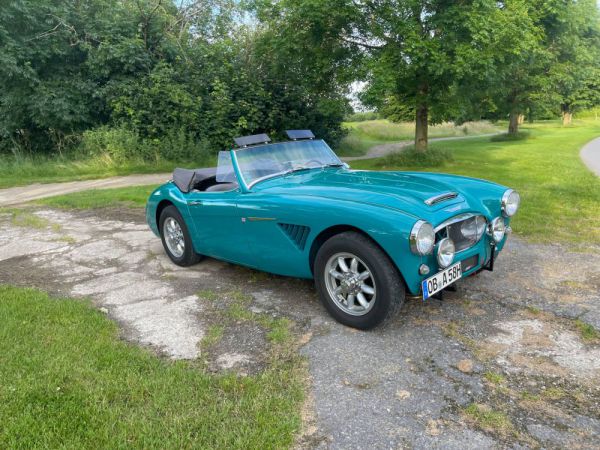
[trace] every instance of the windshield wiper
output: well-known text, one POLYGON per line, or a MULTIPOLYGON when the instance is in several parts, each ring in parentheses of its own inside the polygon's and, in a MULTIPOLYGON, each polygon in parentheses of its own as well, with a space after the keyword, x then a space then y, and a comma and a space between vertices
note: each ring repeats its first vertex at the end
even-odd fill
POLYGON ((332 163, 328 164, 325 164, 321 166, 298 166, 288 170, 283 173, 285 175, 301 171, 316 169, 323 169, 329 167, 341 167, 345 164, 341 163, 332 163))
POLYGON ((301 171, 313 169, 319 167, 310 167, 304 166, 300 166, 288 170, 284 172, 284 176, 285 175, 296 172, 301 171))

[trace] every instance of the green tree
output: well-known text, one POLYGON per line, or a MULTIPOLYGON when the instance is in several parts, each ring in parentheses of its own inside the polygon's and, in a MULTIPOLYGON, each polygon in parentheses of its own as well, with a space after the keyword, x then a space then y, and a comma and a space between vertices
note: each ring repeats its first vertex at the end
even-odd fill
MULTIPOLYGON (((488 72, 493 71, 492 40, 490 36, 496 24, 490 18, 495 18, 500 7, 496 1, 480 0, 456 2, 445 0, 388 0, 357 2, 348 0, 337 0, 330 2, 319 2, 315 0, 284 0, 269 6, 272 14, 285 18, 285 22, 292 23, 301 43, 301 55, 314 55, 318 59, 333 61, 338 73, 349 74, 365 79, 369 85, 361 97, 364 102, 390 114, 395 118, 403 118, 408 113, 412 113, 416 124, 415 145, 418 151, 425 151, 428 143, 428 124, 453 117, 457 114, 456 97, 456 85, 473 86, 488 77, 488 72), (354 64, 358 59, 362 62, 357 71, 354 64)), ((324 69, 323 77, 332 76, 324 69)), ((292 33, 287 41, 295 38, 292 33)))
POLYGON ((552 89, 546 93, 549 101, 560 106, 560 111, 564 126, 571 123, 573 112, 579 109, 591 107, 600 103, 600 22, 596 0, 548 0, 542 3, 541 23, 545 31, 545 43, 552 55, 552 61, 549 71, 549 76, 552 81, 552 89))
POLYGON ((494 68, 485 85, 495 109, 501 118, 509 117, 508 133, 513 135, 518 133, 518 128, 526 112, 539 102, 540 94, 550 89, 552 84, 548 74, 551 58, 548 48, 544 46, 544 31, 539 21, 539 12, 537 3, 527 0, 505 0, 499 4, 494 21, 496 26, 490 40, 490 45, 494 68))
POLYGON ((451 114, 450 101, 453 84, 469 73, 469 48, 476 32, 480 32, 480 18, 489 12, 491 6, 485 2, 474 2, 424 1, 401 1, 366 2, 361 8, 361 17, 365 18, 356 28, 356 32, 345 40, 356 43, 365 49, 367 56, 369 88, 372 98, 391 99, 393 103, 402 104, 414 111, 415 129, 415 146, 418 151, 426 151, 428 143, 428 124, 448 118, 451 114))
POLYGON ((163 37, 166 27, 177 10, 172 4, 152 3, 148 1, 126 2, 115 0, 96 0, 85 2, 38 0, 13 0, 0 8, 0 139, 28 149, 62 149, 68 137, 107 120, 111 114, 109 100, 115 86, 127 79, 136 79, 140 73, 148 71, 170 52, 163 37))
MULTIPOLYGON (((286 128, 311 127, 321 136, 335 140, 342 135, 341 123, 348 106, 339 84, 321 76, 328 63, 323 59, 301 58, 298 45, 280 45, 270 39, 281 30, 249 19, 238 0, 200 0, 179 2, 178 7, 172 0, 90 0, 86 1, 50 0, 12 0, 0 9, 0 152, 18 148, 36 152, 53 152, 74 145, 84 131, 98 128, 100 143, 109 138, 134 135, 141 147, 154 149, 174 141, 207 143, 215 149, 231 145, 234 136, 264 131, 280 136, 286 128), (113 134, 107 126, 120 130, 113 134)), ((86 139, 93 141, 93 135, 87 132, 86 139)))

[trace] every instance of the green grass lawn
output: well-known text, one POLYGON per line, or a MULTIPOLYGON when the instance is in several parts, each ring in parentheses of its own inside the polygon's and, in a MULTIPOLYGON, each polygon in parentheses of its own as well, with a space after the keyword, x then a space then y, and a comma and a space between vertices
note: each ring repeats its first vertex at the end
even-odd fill
POLYGON ((131 208, 144 207, 150 194, 158 186, 150 185, 148 186, 138 186, 122 188, 99 189, 95 189, 41 199, 36 201, 37 204, 59 208, 74 209, 92 209, 108 207, 127 207, 131 208))
POLYGON ((289 448, 300 425, 299 411, 303 400, 303 374, 298 357, 274 358, 262 374, 250 376, 216 375, 206 373, 199 362, 173 362, 158 358, 148 351, 119 340, 117 326, 85 301, 51 298, 39 290, 0 286, 0 448, 289 448))
MULTIPOLYGON (((412 122, 394 123, 382 119, 357 122, 347 122, 343 124, 350 132, 342 141, 336 152, 341 156, 360 156, 365 154, 369 148, 375 145, 392 142, 409 141, 414 139, 415 126, 412 122)), ((433 138, 440 137, 456 137, 489 134, 502 131, 504 127, 484 121, 470 122, 456 126, 451 123, 446 123, 435 125, 429 127, 429 137, 433 138)))
POLYGON ((530 133, 527 139, 516 141, 497 141, 487 138, 431 143, 432 152, 443 155, 436 163, 426 159, 425 163, 413 160, 412 155, 397 154, 382 158, 352 162, 351 167, 358 169, 389 170, 416 170, 451 173, 487 179, 514 188, 520 192, 522 201, 520 210, 512 223, 514 231, 533 240, 545 242, 600 243, 600 179, 587 170, 579 158, 579 151, 585 143, 600 135, 600 121, 578 121, 575 126, 565 127, 555 122, 529 125, 522 128, 530 133))

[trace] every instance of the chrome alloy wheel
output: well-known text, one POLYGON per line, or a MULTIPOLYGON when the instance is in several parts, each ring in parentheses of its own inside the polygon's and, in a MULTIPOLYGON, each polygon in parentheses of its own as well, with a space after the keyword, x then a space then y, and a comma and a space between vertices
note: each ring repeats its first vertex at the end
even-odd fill
POLYGON ((361 259, 350 253, 337 253, 330 257, 325 267, 324 277, 328 293, 334 304, 344 312, 351 315, 358 316, 362 316, 369 312, 375 303, 376 299, 376 287, 374 278, 370 269, 361 259))
POLYGON ((163 233, 166 245, 171 253, 175 258, 180 258, 183 256, 185 249, 185 243, 182 229, 178 221, 172 217, 167 217, 163 225, 163 233))

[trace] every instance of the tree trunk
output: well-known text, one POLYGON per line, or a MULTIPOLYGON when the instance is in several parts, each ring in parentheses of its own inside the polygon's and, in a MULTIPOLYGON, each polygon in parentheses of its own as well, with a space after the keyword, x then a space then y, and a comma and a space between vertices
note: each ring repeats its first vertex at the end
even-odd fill
POLYGON ((416 113, 415 142, 415 150, 419 152, 426 152, 428 145, 428 108, 426 104, 419 104, 416 109, 416 113))
POLYGON ((566 104, 562 104, 564 105, 561 105, 562 118, 562 122, 563 126, 570 125, 571 125, 572 121, 572 112, 570 108, 570 105, 566 104))
POLYGON ((514 135, 518 133, 519 121, 519 114, 516 110, 512 110, 509 117, 509 122, 508 133, 512 135, 514 135))
POLYGON ((518 117, 518 124, 521 125, 524 123, 525 118, 524 114, 519 114, 518 117))

